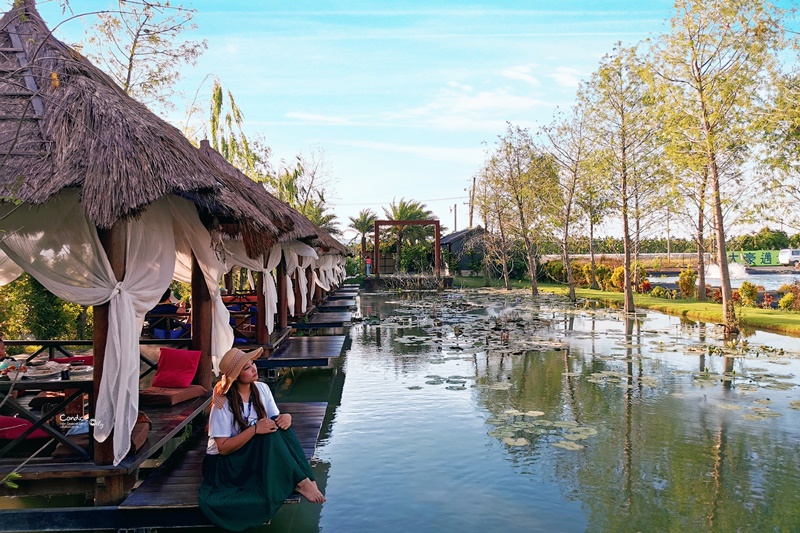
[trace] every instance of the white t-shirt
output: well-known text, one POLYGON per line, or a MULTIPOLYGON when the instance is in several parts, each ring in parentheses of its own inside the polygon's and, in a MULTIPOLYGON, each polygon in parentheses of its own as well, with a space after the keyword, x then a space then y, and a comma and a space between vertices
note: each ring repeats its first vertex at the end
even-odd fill
MULTIPOLYGON (((234 418, 227 399, 220 410, 212 404, 209 420, 209 437, 207 449, 207 454, 214 455, 219 454, 214 437, 233 437, 241 432, 234 418)), ((262 405, 263 405, 269 418, 280 414, 271 392, 267 384, 262 382, 256 382, 262 405)), ((243 403, 242 412, 243 418, 251 425, 257 422, 258 416, 255 407, 251 405, 252 402, 243 403)))

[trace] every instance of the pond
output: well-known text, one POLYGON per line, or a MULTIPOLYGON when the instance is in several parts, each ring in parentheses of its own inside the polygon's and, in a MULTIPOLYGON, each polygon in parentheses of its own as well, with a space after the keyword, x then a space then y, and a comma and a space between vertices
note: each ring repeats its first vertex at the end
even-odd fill
MULTIPOLYGON (((800 345, 797 338, 752 331, 740 342, 727 344, 717 328, 649 311, 627 320, 618 310, 587 301, 571 304, 550 294, 533 299, 523 291, 475 290, 429 293, 361 295, 361 314, 372 319, 350 327, 350 348, 331 368, 295 370, 274 386, 278 401, 325 401, 330 402, 312 468, 329 501, 322 506, 304 503, 283 506, 270 524, 254 532, 424 532, 741 531, 797 531, 800 524, 800 345)), ((4 506, 31 505, 21 500, 7 500, 4 506)), ((76 505, 80 502, 53 500, 50 505, 76 505)))
POLYGON ((314 467, 329 502, 320 508, 307 503, 283 507, 265 531, 431 532, 542 531, 791 531, 800 525, 800 400, 797 384, 800 367, 797 339, 757 331, 742 342, 727 345, 715 328, 648 311, 634 319, 625 319, 619 311, 584 302, 576 306, 549 295, 532 301, 525 293, 476 290, 441 294, 360 296, 362 313, 377 319, 351 327, 352 345, 336 369, 298 372, 279 385, 276 396, 295 400, 328 398, 331 403, 314 467))

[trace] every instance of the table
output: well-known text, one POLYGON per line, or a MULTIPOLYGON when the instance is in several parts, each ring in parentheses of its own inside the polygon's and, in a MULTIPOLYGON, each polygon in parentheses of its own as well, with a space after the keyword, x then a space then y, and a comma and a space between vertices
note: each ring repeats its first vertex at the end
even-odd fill
POLYGON ((92 373, 85 376, 75 376, 68 380, 55 379, 29 380, 23 378, 15 381, 0 381, 0 402, 9 407, 23 419, 30 421, 33 425, 21 435, 0 449, 0 457, 4 457, 9 451, 25 440, 27 436, 37 429, 42 430, 64 445, 84 458, 89 458, 88 452, 68 439, 64 434, 51 427, 47 422, 63 412, 68 405, 85 394, 91 394, 93 389, 92 373), (65 397, 50 411, 44 415, 36 415, 9 394, 16 389, 51 391, 64 391, 65 397))

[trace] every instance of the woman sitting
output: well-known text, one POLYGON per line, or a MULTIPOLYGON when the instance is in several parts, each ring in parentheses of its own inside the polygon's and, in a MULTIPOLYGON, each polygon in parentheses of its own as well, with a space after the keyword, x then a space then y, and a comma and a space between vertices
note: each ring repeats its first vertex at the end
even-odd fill
POLYGON ((291 415, 279 412, 268 386, 258 380, 258 371, 252 360, 261 356, 262 348, 249 352, 233 348, 224 355, 220 363, 221 379, 215 387, 209 423, 209 441, 203 465, 203 480, 199 494, 200 509, 213 523, 228 530, 239 531, 268 522, 287 497, 296 491, 313 503, 322 503, 326 500, 319 490, 299 441, 291 428, 291 415))

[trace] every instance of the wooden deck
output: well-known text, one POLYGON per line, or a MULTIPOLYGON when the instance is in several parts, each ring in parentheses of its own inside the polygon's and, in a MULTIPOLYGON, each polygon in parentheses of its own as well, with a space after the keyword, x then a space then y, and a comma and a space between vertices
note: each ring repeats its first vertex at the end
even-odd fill
MULTIPOLYGON (((0 511, 0 532, 78 531, 113 530, 147 531, 161 528, 213 527, 198 508, 197 496, 202 478, 201 466, 207 443, 207 437, 198 434, 194 439, 187 442, 160 467, 152 472, 120 506, 38 509, 17 509, 0 511)), ((309 460, 313 456, 327 407, 327 402, 303 402, 299 403, 278 403, 280 410, 293 414, 293 427, 309 460)), ((299 495, 294 495, 286 503, 299 501, 299 495)))
MULTIPOLYGON (((202 479, 202 464, 208 440, 204 435, 185 450, 177 452, 171 456, 170 460, 148 476, 119 507, 146 509, 153 508, 198 508, 198 492, 202 479)), ((292 414, 293 428, 309 461, 314 453, 327 406, 326 402, 312 403, 279 403, 279 410, 292 414)), ((299 501, 300 495, 294 495, 290 501, 299 501)))
POLYGON ((343 327, 351 321, 352 317, 352 312, 348 311, 338 312, 315 313, 311 314, 307 320, 298 321, 289 325, 294 328, 300 330, 326 328, 339 328, 343 327))
POLYGON ((318 312, 340 312, 348 310, 355 309, 356 305, 356 299, 335 299, 331 300, 327 300, 316 308, 318 312))
POLYGON ((299 337, 291 337, 273 354, 267 358, 255 359, 257 368, 307 367, 318 366, 327 366, 331 358, 335 358, 341 355, 345 342, 346 337, 342 335, 333 335, 329 336, 299 337))

